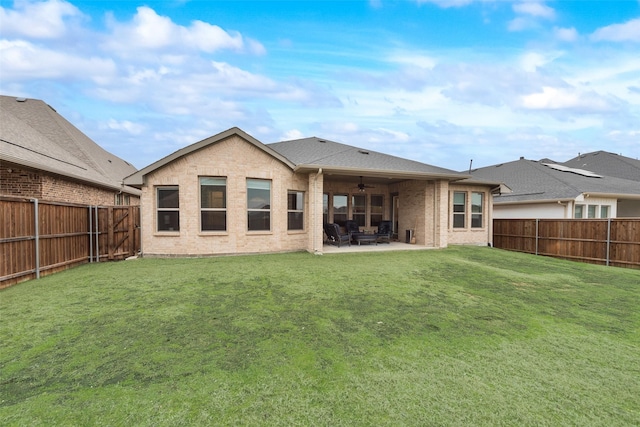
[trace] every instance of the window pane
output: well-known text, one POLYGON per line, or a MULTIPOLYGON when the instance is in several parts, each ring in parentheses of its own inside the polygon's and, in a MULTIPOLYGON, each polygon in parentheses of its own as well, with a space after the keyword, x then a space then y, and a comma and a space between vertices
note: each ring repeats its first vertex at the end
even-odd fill
POLYGON ((583 213, 584 205, 576 205, 575 207, 574 214, 574 218, 583 218, 583 213))
POLYGON ((481 193, 472 193, 472 201, 471 199, 472 207, 472 213, 482 213, 483 203, 483 194, 481 193))
POLYGON ((261 180, 247 179, 247 201, 249 209, 270 209, 270 190, 271 182, 266 180, 261 180))
POLYGON ((249 211, 248 214, 248 230, 252 231, 259 230, 270 230, 270 211, 249 211))
POLYGON ((454 205, 460 205, 460 204, 464 205, 466 201, 466 193, 462 192, 454 192, 454 197, 453 201, 454 205))
POLYGON ((601 206, 601 210, 600 215, 601 218, 608 218, 609 216, 609 206, 601 206))
POLYGON ((226 211, 201 211, 201 225, 203 231, 226 231, 226 211))
POLYGON ((323 223, 328 223, 329 201, 329 194, 325 193, 323 193, 323 223))
POLYGON ((348 196, 346 195, 334 195, 333 200, 333 222, 343 226, 347 219, 347 214, 348 214, 347 210, 348 196))
POLYGON ((177 188, 157 188, 158 202, 158 208, 179 208, 179 193, 177 188))
POLYGON ((288 193, 288 210, 303 210, 303 192, 298 192, 292 191, 288 193))
POLYGON ((179 231, 179 211, 166 211, 158 210, 158 231, 179 231))
POLYGON ((353 219, 357 224, 357 225, 362 227, 366 226, 366 195, 353 195, 352 198, 352 215, 353 219))
POLYGON ((201 208, 226 208, 226 180, 223 178, 216 178, 200 177, 201 193, 201 208))
POLYGON ((370 221, 372 227, 378 226, 383 219, 383 210, 384 196, 380 195, 371 195, 371 214, 370 221))
POLYGON ((303 229, 303 213, 301 212, 289 212, 288 215, 288 229, 291 230, 299 230, 303 229))
POLYGON ((597 206, 595 205, 588 205, 588 218, 595 218, 596 216, 596 210, 597 206))
POLYGON ((453 218, 453 227, 456 228, 464 228, 465 224, 464 223, 464 215, 454 215, 453 218))

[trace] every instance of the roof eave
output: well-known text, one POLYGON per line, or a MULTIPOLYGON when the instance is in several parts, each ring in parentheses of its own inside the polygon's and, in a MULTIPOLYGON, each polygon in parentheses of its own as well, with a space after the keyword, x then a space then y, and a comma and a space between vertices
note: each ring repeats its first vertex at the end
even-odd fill
POLYGON ((65 171, 49 166, 9 156, 3 155, 0 159, 16 165, 22 166, 36 170, 40 170, 64 177, 96 186, 116 191, 123 191, 133 195, 141 196, 141 191, 131 186, 125 185, 123 181, 120 185, 103 181, 93 179, 85 177, 65 171))
POLYGON ((416 179, 427 180, 434 179, 457 180, 463 180, 467 178, 460 174, 447 174, 441 173, 419 172, 396 170, 360 168, 356 167, 342 167, 330 166, 319 164, 300 164, 294 167, 294 172, 299 173, 309 173, 321 171, 324 174, 337 174, 351 176, 360 176, 364 175, 372 177, 390 178, 397 179, 416 179))

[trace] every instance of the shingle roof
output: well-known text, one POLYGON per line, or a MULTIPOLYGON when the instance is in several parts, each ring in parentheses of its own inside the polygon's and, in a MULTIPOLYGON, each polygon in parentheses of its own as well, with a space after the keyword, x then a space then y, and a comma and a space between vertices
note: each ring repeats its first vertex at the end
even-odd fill
POLYGON ((581 168, 590 170, 599 174, 640 182, 640 160, 604 151, 597 151, 580 155, 563 163, 564 165, 576 168, 581 168))
POLYGON ((0 127, 0 159, 5 161, 83 181, 91 184, 138 194, 138 190, 121 186, 124 177, 134 172, 136 168, 122 159, 106 151, 41 100, 21 98, 0 95, 0 116, 2 123, 0 127))
POLYGON ((635 198, 640 198, 640 185, 633 181, 604 175, 600 177, 590 177, 570 171, 562 171, 545 165, 546 162, 521 159, 520 160, 472 170, 472 176, 503 182, 511 189, 513 193, 497 196, 494 200, 495 204, 532 201, 561 200, 573 200, 581 194, 591 194, 619 196, 623 195, 635 198))
POLYGON ((455 171, 394 156, 314 137, 268 144, 270 148, 284 156, 299 167, 321 167, 325 169, 331 168, 338 169, 356 169, 362 171, 379 171, 426 174, 437 176, 441 175, 453 178, 468 178, 468 175, 461 174, 455 171))

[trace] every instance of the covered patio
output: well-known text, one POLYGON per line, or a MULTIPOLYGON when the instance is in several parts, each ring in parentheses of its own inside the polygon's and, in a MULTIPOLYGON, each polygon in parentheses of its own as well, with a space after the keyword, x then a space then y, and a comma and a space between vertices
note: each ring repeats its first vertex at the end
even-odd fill
POLYGON ((325 242, 323 246, 323 253, 326 254, 349 253, 377 252, 422 250, 435 249, 434 247, 429 247, 422 245, 413 244, 397 241, 393 241, 389 243, 357 245, 352 244, 351 246, 345 245, 339 247, 325 242))

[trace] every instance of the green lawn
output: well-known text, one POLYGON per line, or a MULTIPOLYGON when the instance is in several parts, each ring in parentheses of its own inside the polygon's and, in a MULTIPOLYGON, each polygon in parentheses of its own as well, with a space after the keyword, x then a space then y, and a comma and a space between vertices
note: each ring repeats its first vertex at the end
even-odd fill
POLYGON ((640 271, 598 266, 476 247, 455 247, 444 250, 316 255, 306 253, 197 259, 149 259, 87 265, 0 291, 0 425, 35 425, 176 426, 180 425, 459 426, 640 426, 640 271))

